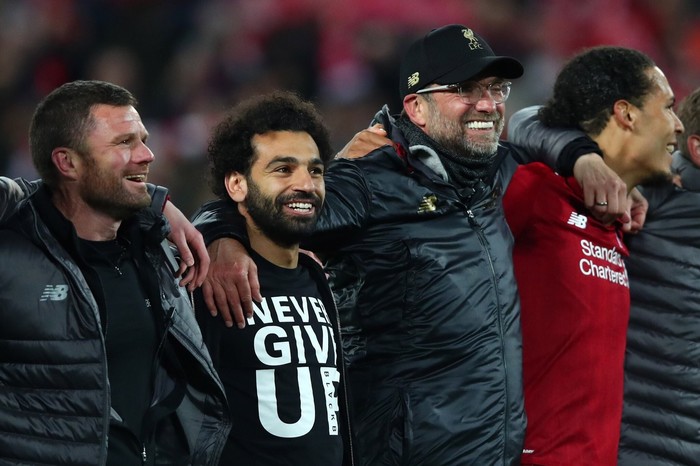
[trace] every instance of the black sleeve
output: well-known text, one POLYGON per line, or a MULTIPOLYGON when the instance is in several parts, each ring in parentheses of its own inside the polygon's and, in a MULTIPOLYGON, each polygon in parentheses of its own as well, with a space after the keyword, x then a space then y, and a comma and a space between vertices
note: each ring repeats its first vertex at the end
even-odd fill
POLYGON ((206 246, 216 240, 225 237, 231 237, 240 241, 244 244, 248 243, 245 219, 239 212, 237 204, 229 198, 225 199, 224 198, 205 203, 196 211, 192 217, 192 224, 202 233, 206 246))
POLYGON ((591 153, 596 153, 602 156, 602 152, 596 142, 591 139, 583 132, 575 129, 551 128, 544 125, 538 118, 538 106, 524 108, 514 114, 509 121, 508 134, 509 140, 520 148, 525 157, 518 162, 540 161, 545 162, 563 176, 572 176, 575 162, 583 155, 591 153))

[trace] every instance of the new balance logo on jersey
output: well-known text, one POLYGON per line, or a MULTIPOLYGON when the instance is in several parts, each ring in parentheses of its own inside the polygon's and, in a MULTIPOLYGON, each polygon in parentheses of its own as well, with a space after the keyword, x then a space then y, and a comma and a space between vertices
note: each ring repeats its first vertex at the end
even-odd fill
POLYGON ((584 215, 579 214, 575 212, 572 212, 567 222, 567 224, 576 226, 577 227, 581 229, 585 229, 587 224, 587 217, 584 215))
POLYGON ((40 301, 61 301, 67 299, 68 289, 68 285, 46 285, 41 296, 40 301))

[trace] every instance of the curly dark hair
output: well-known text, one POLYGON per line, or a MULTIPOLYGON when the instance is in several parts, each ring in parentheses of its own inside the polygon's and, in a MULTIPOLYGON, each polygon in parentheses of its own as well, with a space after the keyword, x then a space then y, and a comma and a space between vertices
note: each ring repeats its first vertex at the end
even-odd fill
POLYGON ((52 151, 58 147, 70 148, 82 154, 87 154, 86 138, 94 123, 91 111, 94 106, 102 104, 113 106, 137 106, 137 100, 130 92, 122 87, 108 82, 91 80, 76 80, 62 85, 51 92, 39 103, 32 117, 29 133, 30 149, 33 162, 38 173, 47 185, 55 187, 58 181, 58 173, 52 161, 52 151))
POLYGON ((541 122, 550 127, 577 128, 592 136, 599 134, 604 128, 613 112, 613 105, 617 100, 624 99, 641 108, 648 94, 653 90, 654 83, 646 72, 656 64, 644 53, 628 48, 609 46, 601 46, 588 49, 570 59, 559 72, 555 82, 552 96, 540 110, 539 115, 541 122))
POLYGON ((255 159, 255 153, 252 146, 252 137, 274 131, 295 131, 308 133, 317 145, 322 162, 327 166, 333 157, 328 130, 322 120, 321 116, 312 103, 303 100, 294 93, 287 91, 275 91, 271 93, 250 98, 233 107, 222 122, 215 127, 208 148, 208 157, 210 168, 210 188, 216 196, 225 197, 227 193, 224 184, 226 175, 234 171, 248 175, 255 159))
POLYGON ((700 135, 700 88, 698 88, 682 100, 679 105, 677 115, 684 126, 684 131, 678 135, 678 146, 681 153, 685 158, 690 159, 689 151, 686 142, 688 137, 692 135, 700 135))

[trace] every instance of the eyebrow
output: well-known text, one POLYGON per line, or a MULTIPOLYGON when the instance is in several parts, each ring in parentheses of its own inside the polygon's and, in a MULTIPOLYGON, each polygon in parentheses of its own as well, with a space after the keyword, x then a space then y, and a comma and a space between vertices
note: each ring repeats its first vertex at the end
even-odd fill
MULTIPOLYGON (((277 163, 299 164, 299 159, 294 156, 277 156, 270 161, 267 166, 270 166, 277 163)), ((310 160, 309 164, 314 165, 323 165, 322 161, 319 157, 315 157, 310 160)))
POLYGON ((149 138, 149 134, 146 130, 142 135, 141 132, 126 132, 116 135, 113 139, 114 142, 118 142, 126 139, 129 140, 135 140, 145 141, 149 138))

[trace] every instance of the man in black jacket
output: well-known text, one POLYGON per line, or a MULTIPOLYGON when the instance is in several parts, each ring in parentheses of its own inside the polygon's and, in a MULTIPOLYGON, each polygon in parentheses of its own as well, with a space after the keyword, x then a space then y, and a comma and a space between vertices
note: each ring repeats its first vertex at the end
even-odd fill
POLYGON ((57 88, 38 105, 29 131, 33 161, 44 182, 37 190, 27 189, 15 196, 10 186, 2 186, 9 202, 21 198, 14 212, 0 230, 2 304, 0 308, 2 359, 0 366, 0 402, 1 420, 0 459, 26 464, 92 464, 107 465, 177 464, 216 465, 230 427, 224 390, 204 346, 185 289, 178 286, 173 275, 179 268, 164 240, 167 229, 158 204, 155 210, 145 209, 153 202, 145 184, 153 154, 145 144, 147 133, 135 108, 136 100, 126 89, 101 81, 76 81, 57 88))
MULTIPOLYGON (((385 131, 374 146, 384 145, 361 158, 336 160, 329 168, 326 179, 327 199, 310 247, 328 256, 327 269, 341 314, 356 457, 360 465, 513 465, 519 461, 525 425, 522 394, 519 307, 511 257, 512 239, 503 215, 501 197, 518 163, 526 161, 516 147, 499 140, 512 80, 524 72, 518 60, 495 55, 485 40, 467 26, 451 25, 434 30, 413 43, 402 63, 401 78, 402 115, 393 117, 386 107, 374 117, 385 131)), ((226 292, 219 284, 231 283, 237 270, 246 270, 245 262, 227 274, 219 264, 223 241, 215 243, 214 274, 209 282, 217 312, 227 313, 226 292)), ((198 224, 207 241, 233 234, 228 227, 230 213, 225 205, 212 206, 198 224)), ((569 146, 571 157, 560 157, 558 164, 570 172, 578 155, 587 154, 590 146, 578 141, 569 146)), ((577 171, 601 174, 599 155, 585 155, 576 161, 577 171)), ((614 180, 609 198, 619 195, 620 185, 614 180)), ((235 309, 237 322, 244 320, 240 309, 235 309)))
POLYGON ((196 299, 196 312, 207 345, 226 389, 231 409, 233 427, 222 456, 222 464, 262 465, 331 466, 351 465, 351 452, 337 311, 327 280, 319 264, 307 255, 299 253, 299 242, 313 231, 325 197, 324 172, 332 156, 327 130, 314 106, 290 93, 278 92, 247 100, 237 105, 215 129, 209 148, 213 193, 240 212, 239 226, 258 270, 260 284, 265 297, 242 329, 226 328, 219 319, 211 319, 202 299, 196 299))

